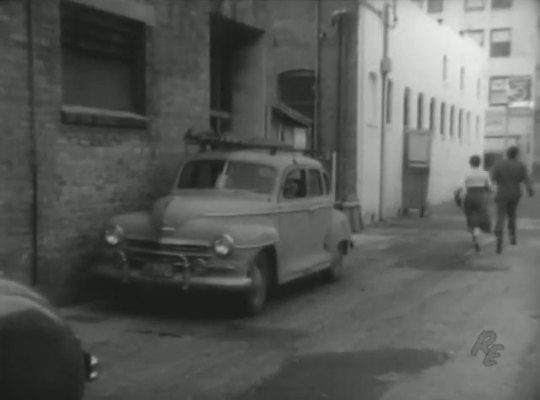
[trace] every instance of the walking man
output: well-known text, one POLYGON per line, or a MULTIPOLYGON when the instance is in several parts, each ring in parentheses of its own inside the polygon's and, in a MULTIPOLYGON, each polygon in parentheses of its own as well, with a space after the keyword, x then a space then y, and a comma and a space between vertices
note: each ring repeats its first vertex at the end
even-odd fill
POLYGON ((496 223, 494 231, 497 241, 497 246, 496 250, 499 255, 502 251, 502 243, 505 219, 508 218, 508 232, 511 245, 516 245, 517 241, 516 234, 516 213, 519 202, 522 196, 522 192, 521 185, 524 184, 530 197, 534 196, 534 190, 525 164, 518 159, 519 150, 515 145, 507 149, 507 158, 496 163, 492 170, 491 175, 492 182, 497 185, 495 200, 497 211, 496 223))

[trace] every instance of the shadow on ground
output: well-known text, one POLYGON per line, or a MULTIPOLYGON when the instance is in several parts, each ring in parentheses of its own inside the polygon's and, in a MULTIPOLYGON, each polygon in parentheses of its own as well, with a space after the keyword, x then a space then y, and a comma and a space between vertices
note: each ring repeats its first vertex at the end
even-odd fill
POLYGON ((448 361, 450 356, 446 353, 429 350, 405 349, 381 349, 381 350, 346 353, 333 353, 309 355, 289 360, 276 374, 257 386, 230 400, 313 400, 317 399, 364 400, 379 400, 391 384, 396 374, 416 374, 426 369, 442 365, 448 361))

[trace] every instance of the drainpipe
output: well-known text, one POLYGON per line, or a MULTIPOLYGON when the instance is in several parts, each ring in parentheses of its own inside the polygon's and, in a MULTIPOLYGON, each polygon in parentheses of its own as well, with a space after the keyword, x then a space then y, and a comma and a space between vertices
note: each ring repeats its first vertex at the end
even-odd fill
POLYGON ((386 151, 385 147, 386 131, 387 95, 388 74, 390 73, 391 67, 390 59, 388 55, 389 17, 390 4, 385 4, 382 18, 383 26, 383 55, 380 66, 381 70, 381 88, 382 92, 381 99, 381 125, 380 130, 381 136, 380 159, 380 174, 379 197, 379 220, 384 222, 384 217, 383 213, 384 209, 383 205, 384 199, 385 173, 385 161, 386 151))
POLYGON ((28 68, 27 83, 29 99, 29 121, 30 143, 30 161, 32 193, 31 213, 32 235, 31 245, 32 249, 31 283, 34 287, 39 282, 38 259, 38 197, 38 162, 36 122, 35 95, 35 56, 32 0, 26 0, 25 3, 27 36, 28 44, 28 68))
POLYGON ((320 89, 321 53, 320 35, 321 15, 320 9, 321 5, 321 0, 317 0, 315 8, 316 18, 316 38, 315 83, 315 106, 313 123, 312 144, 312 151, 322 153, 320 146, 321 141, 320 134, 320 89))

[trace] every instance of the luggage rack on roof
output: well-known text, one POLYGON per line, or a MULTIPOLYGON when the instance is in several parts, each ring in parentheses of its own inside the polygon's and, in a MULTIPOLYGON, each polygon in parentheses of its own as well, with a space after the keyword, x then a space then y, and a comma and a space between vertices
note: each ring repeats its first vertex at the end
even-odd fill
POLYGON ((248 140, 243 140, 236 138, 220 135, 210 130, 194 133, 193 129, 189 129, 184 136, 184 141, 185 145, 199 145, 199 152, 210 151, 219 149, 230 150, 268 150, 270 154, 274 155, 279 151, 293 153, 301 153, 307 155, 316 155, 316 152, 308 149, 297 149, 290 145, 276 143, 260 142, 256 139, 252 141, 248 140))

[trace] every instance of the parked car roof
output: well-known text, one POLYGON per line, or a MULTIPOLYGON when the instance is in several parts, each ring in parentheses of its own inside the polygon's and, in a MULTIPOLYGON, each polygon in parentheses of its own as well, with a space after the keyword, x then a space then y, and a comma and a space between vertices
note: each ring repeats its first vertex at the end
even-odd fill
POLYGON ((321 163, 315 159, 302 155, 289 152, 276 152, 275 154, 271 154, 268 150, 257 150, 245 149, 229 151, 223 150, 209 151, 195 154, 189 159, 223 159, 257 163, 271 165, 280 168, 284 168, 294 163, 303 164, 315 167, 320 167, 321 163))

